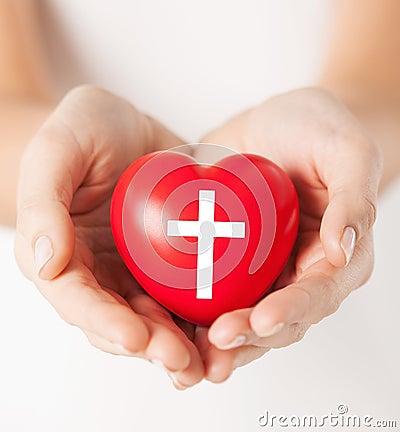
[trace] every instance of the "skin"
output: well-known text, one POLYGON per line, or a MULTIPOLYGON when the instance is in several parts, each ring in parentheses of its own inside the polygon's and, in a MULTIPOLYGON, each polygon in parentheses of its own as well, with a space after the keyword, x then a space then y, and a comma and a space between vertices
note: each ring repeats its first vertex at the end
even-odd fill
POLYGON ((217 380, 225 378, 233 368, 246 364, 273 348, 280 348, 301 340, 308 328, 334 312, 349 293, 364 283, 371 273, 373 262, 373 250, 371 228, 375 220, 377 193, 381 170, 381 157, 379 149, 363 130, 358 122, 345 107, 328 93, 319 89, 302 89, 272 98, 253 109, 238 116, 219 129, 206 136, 205 141, 223 144, 230 142, 239 151, 259 153, 280 165, 292 178, 299 196, 300 206, 300 226, 296 244, 288 264, 274 286, 274 292, 263 299, 255 307, 224 314, 211 325, 208 333, 214 373, 217 380), (342 233, 346 226, 355 228, 357 235, 356 247, 350 261, 346 266, 346 257, 340 245, 342 233), (216 352, 215 347, 226 352, 216 352), (243 345, 238 348, 239 340, 243 345))
POLYGON ((400 171, 398 111, 399 77, 396 73, 400 32, 400 4, 394 0, 385 0, 386 8, 372 0, 337 1, 337 28, 319 88, 297 90, 271 99, 237 116, 204 137, 203 141, 232 146, 235 150, 259 153, 281 165, 293 179, 299 194, 301 209, 299 237, 288 265, 275 285, 273 293, 253 307, 223 315, 209 328, 196 327, 172 316, 139 287, 124 266, 115 249, 110 230, 108 212, 111 193, 119 176, 130 162, 145 153, 182 144, 181 140, 152 118, 138 111, 127 101, 95 87, 83 86, 73 89, 57 104, 54 82, 41 41, 36 9, 31 1, 26 9, 9 0, 0 0, 0 18, 11 25, 0 27, 0 121, 1 147, 1 222, 12 225, 16 219, 16 256, 21 269, 66 321, 82 329, 94 346, 113 354, 137 356, 162 364, 178 390, 190 387, 204 378, 217 383, 226 380, 235 368, 251 362, 272 348, 278 348, 299 341, 309 327, 335 311, 346 296, 369 278, 373 263, 372 228, 375 218, 379 183, 382 173, 382 153, 389 162, 383 172, 383 185, 387 185, 400 171), (45 236, 50 243, 52 254, 42 267, 35 267, 35 243, 45 236), (379 33, 379 66, 369 59, 374 31, 378 24, 391 31, 379 33), (356 233, 355 249, 345 254, 341 242, 345 227, 352 227, 356 233), (360 19, 353 23, 354 9, 360 19))
POLYGON ((40 27, 39 12, 36 1, 30 0, 23 2, 15 2, 11 0, 0 0, 0 142, 0 195, 1 199, 0 214, 0 223, 15 226, 16 220, 16 192, 18 177, 18 169, 21 156, 27 142, 55 107, 59 99, 56 90, 56 80, 52 73, 45 48, 42 31, 40 27))
POLYGON ((83 86, 70 91, 30 142, 23 155, 17 207, 18 211, 16 245, 16 256, 22 271, 32 280, 65 321, 82 329, 92 344, 100 349, 115 354, 138 356, 163 363, 173 379, 192 385, 203 378, 204 368, 199 352, 189 336, 174 322, 170 314, 140 288, 123 263, 115 247, 110 228, 109 214, 110 200, 116 182, 129 163, 141 155, 158 149, 156 142, 172 148, 183 143, 158 123, 136 110, 131 104, 103 90, 90 86, 83 86), (36 240, 45 234, 52 242, 53 256, 38 272, 34 265, 33 254, 36 240), (37 171, 38 164, 43 168, 37 171))

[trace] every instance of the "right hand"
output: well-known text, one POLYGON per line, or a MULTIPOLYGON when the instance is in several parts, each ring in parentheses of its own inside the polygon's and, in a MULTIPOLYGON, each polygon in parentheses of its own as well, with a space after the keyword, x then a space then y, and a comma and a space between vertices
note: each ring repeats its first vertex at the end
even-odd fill
POLYGON ((104 351, 115 354, 137 356, 163 364, 176 387, 181 389, 192 385, 203 379, 204 369, 200 355, 193 342, 195 330, 194 326, 185 322, 178 326, 169 312, 144 292, 126 268, 115 247, 111 231, 109 217, 110 200, 115 185, 120 175, 133 160, 148 152, 182 145, 181 141, 157 122, 141 113, 126 101, 105 91, 89 86, 83 86, 70 91, 30 142, 22 158, 17 204, 16 259, 23 273, 32 281, 65 321, 82 329, 91 344, 104 351))

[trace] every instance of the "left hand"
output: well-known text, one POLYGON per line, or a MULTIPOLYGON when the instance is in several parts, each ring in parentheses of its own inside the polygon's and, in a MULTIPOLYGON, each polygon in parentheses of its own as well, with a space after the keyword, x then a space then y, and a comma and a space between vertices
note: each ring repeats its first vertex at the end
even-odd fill
POLYGON ((111 195, 118 178, 131 162, 150 151, 182 145, 182 141, 158 122, 142 113, 127 101, 106 91, 90 85, 84 85, 70 90, 29 143, 22 157, 18 199, 18 214, 15 249, 16 258, 21 269, 66 322, 80 328, 93 346, 110 353, 142 358, 163 366, 175 386, 180 389, 193 385, 203 378, 203 362, 193 341, 194 327, 184 322, 178 326, 169 312, 146 293, 137 283, 124 264, 116 249, 110 227, 110 207, 111 195))
POLYGON ((234 118, 223 126, 204 137, 202 141, 223 145, 241 152, 258 153, 272 160, 284 169, 294 182, 300 201, 300 223, 297 241, 287 265, 269 294, 253 307, 234 311, 220 316, 209 329, 199 327, 196 332, 196 342, 203 355, 206 368, 206 377, 213 382, 221 382, 228 378, 234 369, 258 358, 272 348, 284 347, 301 340, 309 327, 335 312, 350 292, 365 283, 371 274, 373 263, 373 245, 371 228, 375 220, 377 195, 383 160, 378 146, 370 140, 362 126, 343 105, 327 92, 317 89, 304 89, 277 96, 234 118))

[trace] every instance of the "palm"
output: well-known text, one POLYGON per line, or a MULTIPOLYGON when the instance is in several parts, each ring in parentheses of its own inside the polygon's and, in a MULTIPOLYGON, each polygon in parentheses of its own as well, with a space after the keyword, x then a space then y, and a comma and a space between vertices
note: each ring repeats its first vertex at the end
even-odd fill
POLYGON ((113 241, 108 215, 110 199, 90 211, 71 216, 75 226, 76 240, 76 245, 74 257, 80 262, 82 266, 87 268, 102 288, 114 291, 121 297, 121 301, 129 295, 136 287, 134 280, 127 270, 118 254, 113 241))
MULTIPOLYGON (((93 209, 72 216, 76 235, 76 245, 72 262, 75 262, 74 270, 76 279, 83 281, 85 285, 91 285, 102 291, 104 295, 109 296, 110 305, 115 309, 116 301, 120 311, 126 311, 126 307, 141 320, 150 333, 152 338, 147 349, 155 352, 137 353, 146 358, 160 358, 173 370, 178 368, 188 351, 192 357, 188 383, 193 378, 198 380, 202 369, 200 355, 192 341, 196 330, 193 325, 173 317, 167 310, 152 298, 140 287, 123 262, 115 246, 110 226, 109 214, 110 204, 110 196, 105 201, 93 209)), ((102 307, 97 308, 97 320, 103 319, 107 326, 118 326, 119 317, 118 310, 112 313, 104 306, 105 300, 102 307)), ((85 332, 93 345, 107 349, 103 340, 98 341, 98 337, 90 332, 85 332)), ((117 331, 126 331, 121 328, 117 331)))
POLYGON ((274 289, 282 288, 295 282, 307 272, 312 265, 325 258, 320 235, 321 222, 323 215, 323 211, 326 207, 328 202, 328 194, 326 189, 320 184, 313 184, 293 180, 299 197, 300 208, 299 229, 297 239, 290 258, 283 272, 274 285, 274 289))
POLYGON ((123 262, 115 246, 111 230, 109 217, 110 199, 107 200, 94 209, 82 214, 74 215, 72 218, 75 225, 76 239, 76 246, 74 258, 79 262, 82 275, 88 273, 98 283, 100 287, 111 295, 122 305, 128 306, 134 311, 141 315, 144 320, 151 320, 163 325, 176 332, 178 328, 169 312, 153 299, 140 287, 123 262))
MULTIPOLYGON (((33 195, 36 206, 29 205, 20 218, 20 226, 25 228, 34 211, 39 222, 53 230, 45 239, 47 250, 42 257, 51 256, 40 271, 32 272, 32 268, 27 266, 27 272, 44 295, 67 322, 82 329, 93 345, 107 352, 141 357, 162 362, 169 371, 178 371, 185 384, 191 385, 200 380, 204 372, 199 352, 187 335, 193 336, 193 327, 183 324, 185 332, 177 326, 171 314, 151 298, 140 288, 123 263, 115 247, 110 227, 109 212, 112 191, 116 182, 129 163, 151 149, 181 145, 181 140, 156 121, 138 111, 126 101, 100 89, 89 86, 82 86, 68 93, 40 131, 35 136, 25 155, 24 172, 29 180, 23 184, 20 201, 30 200, 33 195), (37 203, 37 190, 42 192, 42 198, 37 203), (37 166, 43 167, 38 176, 37 166)), ((27 251, 24 239, 16 247, 27 251)))
POLYGON ((240 152, 257 153, 275 162, 285 170, 292 180, 297 190, 300 206, 300 219, 298 236, 290 257, 283 271, 266 297, 262 299, 253 307, 230 312, 217 319, 209 329, 208 338, 215 348, 210 348, 211 363, 220 365, 220 377, 226 377, 233 367, 250 362, 270 349, 288 345, 301 339, 309 327, 335 311, 350 291, 364 282, 370 273, 372 262, 371 252, 372 247, 371 234, 367 233, 358 242, 350 265, 343 269, 345 256, 338 242, 344 224, 342 207, 331 207, 334 187, 339 194, 346 190, 340 188, 341 182, 347 186, 347 178, 342 174, 359 167, 365 168, 363 164, 354 165, 354 159, 365 151, 353 147, 351 157, 348 149, 344 148, 349 137, 360 141, 368 149, 365 139, 360 137, 357 124, 341 104, 323 92, 311 90, 302 90, 271 99, 231 120, 222 127, 208 134, 202 141, 229 146, 240 152), (331 211, 327 219, 327 212, 330 207, 331 211))

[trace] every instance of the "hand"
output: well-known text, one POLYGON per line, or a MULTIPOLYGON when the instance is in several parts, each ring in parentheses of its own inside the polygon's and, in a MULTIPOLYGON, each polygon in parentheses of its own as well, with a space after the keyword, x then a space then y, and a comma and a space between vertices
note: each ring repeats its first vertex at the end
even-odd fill
POLYGON ((71 90, 29 143, 22 160, 18 197, 18 213, 16 243, 16 258, 23 273, 34 282, 40 291, 65 321, 82 329, 91 343, 102 350, 115 354, 138 356, 163 364, 178 388, 192 385, 203 378, 203 364, 198 351, 192 340, 194 336, 194 327, 185 322, 179 327, 168 312, 140 288, 123 263, 116 250, 110 229, 109 212, 111 194, 120 175, 134 159, 150 151, 162 149, 156 144, 161 143, 166 149, 183 143, 155 121, 139 112, 127 102, 102 90, 87 85, 71 90))
POLYGON ((362 127, 344 106, 329 94, 319 89, 305 89, 275 97, 231 120, 225 125, 207 135, 202 141, 224 145, 242 152, 258 153, 272 160, 284 169, 292 179, 298 192, 300 204, 300 222, 298 238, 287 266, 273 287, 273 291, 253 307, 224 314, 215 321, 210 328, 197 330, 197 343, 204 357, 207 379, 216 382, 224 381, 235 368, 256 359, 272 348, 284 347, 302 339, 308 328, 334 312, 349 293, 366 282, 370 275, 373 263, 373 248, 371 228, 375 220, 378 185, 381 174, 382 160, 379 148, 371 141, 362 127))

